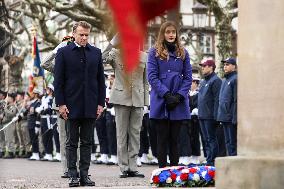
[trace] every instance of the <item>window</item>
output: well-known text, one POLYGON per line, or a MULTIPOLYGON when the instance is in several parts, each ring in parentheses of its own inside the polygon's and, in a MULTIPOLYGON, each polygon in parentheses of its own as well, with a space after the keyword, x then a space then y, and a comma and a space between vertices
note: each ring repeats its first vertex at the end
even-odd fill
POLYGON ((200 47, 203 53, 206 54, 213 54, 213 40, 211 35, 201 34, 200 39, 200 47))

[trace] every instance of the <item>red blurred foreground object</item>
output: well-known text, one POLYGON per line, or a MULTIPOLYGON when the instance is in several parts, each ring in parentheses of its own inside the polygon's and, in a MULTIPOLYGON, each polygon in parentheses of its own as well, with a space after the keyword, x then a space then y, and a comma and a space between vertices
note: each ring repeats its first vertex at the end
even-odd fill
POLYGON ((166 10, 174 8, 178 3, 179 0, 126 0, 122 1, 118 0, 109 0, 109 5, 113 12, 114 18, 116 22, 121 42, 122 52, 122 59, 126 67, 126 71, 130 72, 135 69, 139 62, 139 48, 143 43, 147 26, 147 21, 161 14, 166 10))

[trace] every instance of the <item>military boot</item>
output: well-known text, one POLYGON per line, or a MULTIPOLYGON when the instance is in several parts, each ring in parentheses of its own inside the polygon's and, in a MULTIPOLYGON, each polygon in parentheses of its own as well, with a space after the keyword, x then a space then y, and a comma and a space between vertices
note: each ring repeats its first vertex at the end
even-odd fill
POLYGON ((21 149, 19 152, 19 158, 25 158, 26 152, 25 150, 21 149))
POLYGON ((6 159, 11 159, 15 158, 15 156, 13 152, 9 152, 7 150, 3 158, 6 159))
POLYGON ((4 154, 5 153, 1 151, 0 154, 0 158, 3 158, 4 154))

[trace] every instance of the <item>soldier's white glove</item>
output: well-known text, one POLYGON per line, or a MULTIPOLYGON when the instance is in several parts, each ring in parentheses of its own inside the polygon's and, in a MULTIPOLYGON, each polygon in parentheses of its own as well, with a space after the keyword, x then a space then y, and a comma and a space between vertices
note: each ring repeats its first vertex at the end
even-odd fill
POLYGON ((191 115, 198 115, 198 109, 196 108, 194 108, 191 113, 191 115))
POLYGON ((149 113, 149 111, 148 106, 144 106, 143 110, 143 114, 145 114, 149 113))
POLYGON ((44 104, 43 106, 43 110, 47 110, 49 108, 48 105, 49 104, 44 104))
POLYGON ((35 134, 38 135, 40 131, 40 128, 39 127, 35 127, 35 134))
POLYGON ((42 111, 42 107, 40 106, 41 107, 38 107, 34 110, 38 113, 40 113, 42 111))
POLYGON ((115 111, 113 106, 110 110, 111 115, 114 116, 115 116, 115 111))
POLYGON ((18 117, 13 117, 12 120, 12 122, 16 122, 18 119, 18 117))

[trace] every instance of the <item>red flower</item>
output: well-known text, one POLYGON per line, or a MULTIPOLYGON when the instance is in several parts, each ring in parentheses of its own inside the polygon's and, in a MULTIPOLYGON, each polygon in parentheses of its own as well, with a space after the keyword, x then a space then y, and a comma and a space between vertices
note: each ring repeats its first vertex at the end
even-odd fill
POLYGON ((180 176, 180 179, 183 181, 187 181, 188 179, 188 174, 184 173, 183 172, 180 176))
POLYGON ((197 172, 198 171, 194 168, 190 168, 189 170, 190 171, 188 172, 193 174, 197 172))
POLYGON ((177 175, 175 173, 171 172, 171 178, 174 182, 176 179, 177 175))
POLYGON ((208 173, 210 176, 210 177, 214 178, 215 176, 215 171, 209 170, 208 173))
POLYGON ((158 184, 159 182, 160 181, 158 176, 154 176, 153 179, 153 183, 158 184))

